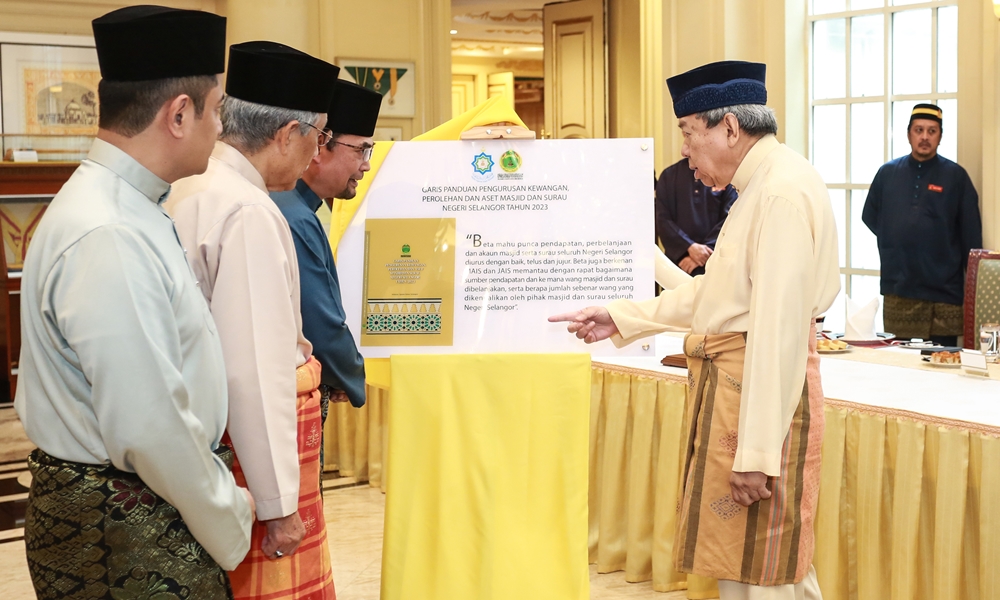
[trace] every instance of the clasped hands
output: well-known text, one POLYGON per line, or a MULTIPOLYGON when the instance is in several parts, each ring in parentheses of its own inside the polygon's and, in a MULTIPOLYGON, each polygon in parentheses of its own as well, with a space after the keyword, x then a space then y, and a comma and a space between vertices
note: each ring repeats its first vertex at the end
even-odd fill
POLYGON ((703 244, 694 243, 689 246, 687 256, 682 258, 678 265, 684 271, 689 274, 699 267, 704 267, 713 252, 712 248, 703 244))

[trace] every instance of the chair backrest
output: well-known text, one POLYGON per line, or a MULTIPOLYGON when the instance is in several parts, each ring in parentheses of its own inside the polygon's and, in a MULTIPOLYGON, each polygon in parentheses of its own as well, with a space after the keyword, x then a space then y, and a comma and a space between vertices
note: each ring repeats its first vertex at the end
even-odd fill
POLYGON ((964 307, 964 347, 977 350, 979 346, 979 328, 984 323, 1000 323, 1000 252, 982 249, 974 249, 970 251, 966 273, 964 307))

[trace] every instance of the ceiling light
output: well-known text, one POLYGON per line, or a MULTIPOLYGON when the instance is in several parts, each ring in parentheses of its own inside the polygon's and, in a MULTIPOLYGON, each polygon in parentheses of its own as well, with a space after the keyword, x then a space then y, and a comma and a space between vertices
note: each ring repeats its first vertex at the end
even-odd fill
POLYGON ((450 29, 450 34, 453 35, 459 34, 457 29, 452 29, 451 31, 450 29))

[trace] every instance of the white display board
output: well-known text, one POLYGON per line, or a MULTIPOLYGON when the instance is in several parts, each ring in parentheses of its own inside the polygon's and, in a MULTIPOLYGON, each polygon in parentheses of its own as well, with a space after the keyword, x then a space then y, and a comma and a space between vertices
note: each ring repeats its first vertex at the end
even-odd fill
POLYGON ((617 350, 609 340, 588 346, 566 332, 566 325, 547 323, 548 316, 621 298, 644 300, 654 296, 653 260, 654 220, 654 174, 652 140, 645 139, 395 142, 338 247, 337 262, 347 320, 364 357, 384 357, 398 353, 588 352, 595 356, 653 355, 652 342, 617 350))

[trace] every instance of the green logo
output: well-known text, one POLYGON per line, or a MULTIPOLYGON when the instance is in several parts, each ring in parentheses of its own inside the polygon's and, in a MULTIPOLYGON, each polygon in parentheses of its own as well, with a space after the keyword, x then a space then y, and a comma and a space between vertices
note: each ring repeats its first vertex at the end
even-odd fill
POLYGON ((508 173, 513 173, 519 170, 522 163, 522 159, 516 151, 512 150, 509 150, 501 156, 500 165, 503 170, 508 173))
POLYGON ((410 247, 408 244, 404 244, 401 249, 402 253, 406 254, 410 253, 410 247))

